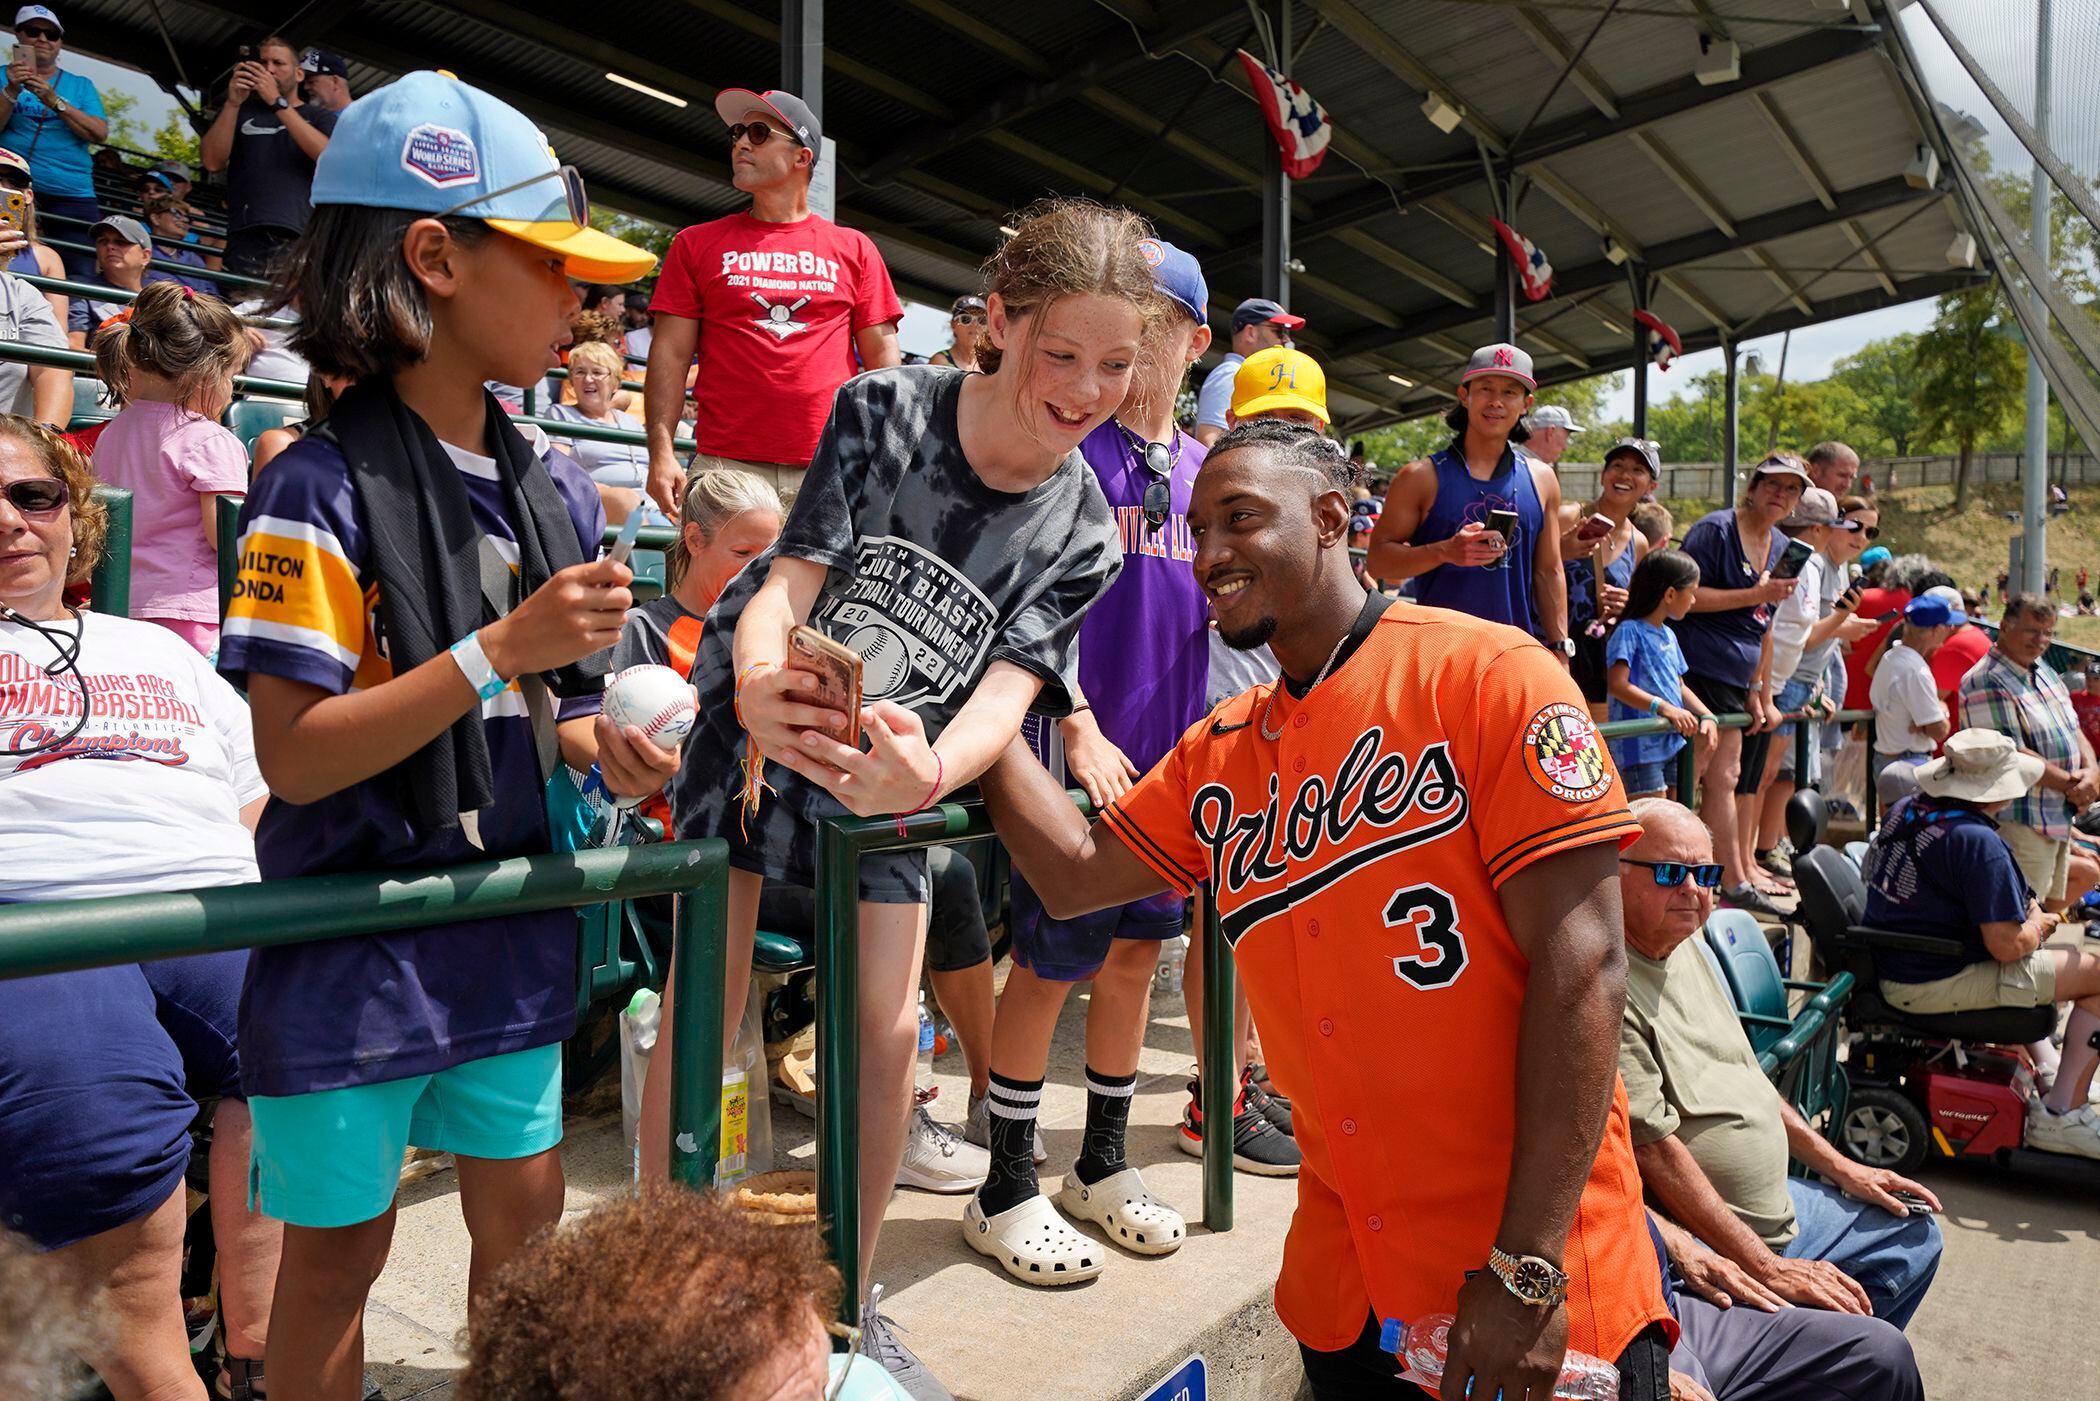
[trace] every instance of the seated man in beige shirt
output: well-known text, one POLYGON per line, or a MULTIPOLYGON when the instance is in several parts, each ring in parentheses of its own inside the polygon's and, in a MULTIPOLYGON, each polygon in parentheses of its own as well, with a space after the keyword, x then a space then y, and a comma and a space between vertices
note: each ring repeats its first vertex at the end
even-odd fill
POLYGON ((1628 967, 1619 1061, 1629 1100, 1635 1153, 1648 1197, 1659 1210, 1741 1268, 1769 1294, 1796 1304, 1875 1315, 1900 1328, 1908 1322, 1932 1280, 1943 1245, 1930 1215, 1910 1212, 1896 1194, 1910 1195, 1939 1208, 1929 1190, 1890 1171, 1865 1167, 1842 1156, 1784 1100, 1763 1073, 1699 932, 1711 912, 1711 883, 1719 880, 1709 832, 1694 813, 1666 799, 1643 799, 1631 805, 1644 835, 1620 857, 1628 967), (1831 1184, 1787 1175, 1790 1153, 1831 1184))

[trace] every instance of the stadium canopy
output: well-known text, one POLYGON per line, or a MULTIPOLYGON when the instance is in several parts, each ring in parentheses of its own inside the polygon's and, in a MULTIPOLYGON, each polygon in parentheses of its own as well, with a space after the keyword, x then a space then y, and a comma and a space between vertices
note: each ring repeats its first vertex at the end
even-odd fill
POLYGON ((786 86, 812 99, 837 147, 836 217, 873 235, 904 294, 937 305, 980 284, 978 269, 1014 210, 1047 193, 1082 194, 1131 206, 1205 263, 1221 349, 1232 306, 1247 295, 1276 295, 1310 322, 1300 340, 1327 365, 1338 427, 1350 432, 1439 409, 1471 349, 1512 325, 1548 384, 1644 363, 1651 344, 1631 315, 1638 305, 1676 330, 1687 352, 1945 293, 1986 276, 1957 256, 1962 220, 1939 127, 1894 57, 1892 0, 1050 0, 990 6, 955 0, 633 0, 619 5, 503 0, 324 1, 296 9, 249 0, 71 0, 68 44, 219 98, 238 44, 273 29, 344 55, 357 93, 418 67, 446 67, 531 113, 605 206, 679 226, 739 209, 712 100, 720 88, 786 86), (1326 162, 1306 180, 1286 181, 1235 49, 1270 59, 1323 105, 1333 126, 1326 162), (1497 214, 1551 258, 1555 284, 1546 300, 1526 299, 1489 220, 1497 214))

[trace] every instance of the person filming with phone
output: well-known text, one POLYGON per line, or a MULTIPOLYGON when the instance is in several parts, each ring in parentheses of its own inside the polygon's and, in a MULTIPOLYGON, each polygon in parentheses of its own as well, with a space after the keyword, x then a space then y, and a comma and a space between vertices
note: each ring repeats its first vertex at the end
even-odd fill
POLYGON ((1567 582, 1562 567, 1559 484, 1551 469, 1521 448, 1530 433, 1523 420, 1536 387, 1531 356, 1514 345, 1496 344, 1475 350, 1457 388, 1458 404, 1445 415, 1454 435, 1449 447, 1400 469, 1368 546, 1367 572, 1384 582, 1411 580, 1416 601, 1515 626, 1539 638, 1567 664, 1576 650, 1568 634, 1567 582))
MULTIPOLYGON (((64 30, 57 14, 46 5, 21 5, 14 18, 15 45, 9 58, 4 89, 0 89, 0 146, 21 154, 30 166, 37 201, 45 213, 91 222, 99 217, 88 147, 108 140, 108 124, 99 92, 91 80, 58 67, 64 45, 64 30)), ((67 252, 63 257, 70 276, 77 277, 93 268, 93 253, 67 252)))
POLYGON ((225 270, 248 276, 265 276, 306 227, 312 208, 310 195, 316 162, 328 146, 339 112, 301 98, 301 62, 290 42, 271 34, 252 46, 242 45, 227 85, 225 101, 200 143, 200 161, 207 171, 227 173, 228 234, 224 258, 225 270))

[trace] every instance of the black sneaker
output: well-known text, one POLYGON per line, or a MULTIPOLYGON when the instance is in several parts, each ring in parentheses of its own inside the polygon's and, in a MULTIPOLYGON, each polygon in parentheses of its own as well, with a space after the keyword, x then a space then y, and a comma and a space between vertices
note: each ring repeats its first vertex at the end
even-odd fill
MULTIPOLYGON (((1252 1106, 1244 1090, 1235 1103, 1233 1126, 1234 1169, 1260 1176, 1285 1177, 1298 1175, 1302 1159, 1296 1140, 1280 1132, 1261 1111, 1252 1106)), ((1199 1081, 1190 1081, 1190 1096, 1177 1137, 1181 1150, 1200 1159, 1203 1151, 1203 1128, 1199 1081)))
POLYGON ((1785 919, 1786 915, 1763 892, 1745 880, 1741 885, 1726 886, 1720 891, 1721 903, 1735 910, 1746 910, 1755 915, 1762 915, 1769 919, 1785 919))
POLYGON ((1242 1078, 1241 1093, 1246 1104, 1260 1113, 1282 1134, 1294 1137, 1292 1122, 1292 1107, 1287 1097, 1269 1092, 1263 1089, 1251 1065, 1242 1078))

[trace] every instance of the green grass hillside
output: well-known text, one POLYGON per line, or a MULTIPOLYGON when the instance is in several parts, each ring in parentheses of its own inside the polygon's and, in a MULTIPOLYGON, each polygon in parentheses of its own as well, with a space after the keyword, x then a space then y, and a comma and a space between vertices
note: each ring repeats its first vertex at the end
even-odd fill
MULTIPOLYGON (((1916 552, 1926 554, 1967 588, 1991 587, 1994 606, 1996 576, 2007 564, 2009 543, 2019 527, 2005 515, 2021 509, 2018 483, 1976 485, 1966 511, 1954 512, 1952 486, 1909 487, 1880 493, 1881 533, 1878 542, 1898 554, 1916 552)), ((2070 486, 2071 512, 2052 519, 2048 529, 2048 556, 2061 571, 2060 598, 2066 604, 2076 603, 2076 573, 2081 566, 2093 571, 2093 591, 2100 595, 2100 486, 2070 486)), ((2060 622, 2059 637, 2067 644, 2100 652, 2100 618, 2066 618, 2060 622)), ((1679 532, 1719 503, 1684 500, 1669 502, 1679 532)))

